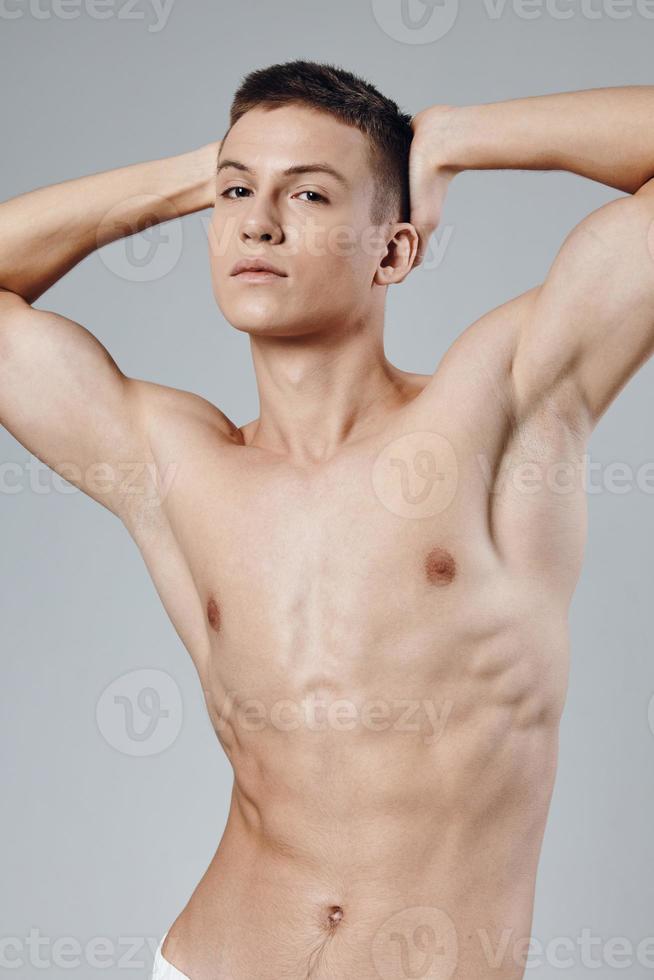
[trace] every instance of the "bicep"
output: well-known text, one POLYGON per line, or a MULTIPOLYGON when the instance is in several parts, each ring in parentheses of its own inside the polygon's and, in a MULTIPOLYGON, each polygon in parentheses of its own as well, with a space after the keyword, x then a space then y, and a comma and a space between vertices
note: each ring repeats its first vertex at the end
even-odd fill
POLYGON ((137 383, 125 376, 102 344, 84 326, 56 313, 34 309, 18 295, 0 290, 0 423, 30 452, 55 471, 122 519, 126 502, 125 486, 129 469, 142 462, 145 452, 144 437, 139 419, 137 383))
POLYGON ((591 214, 572 230, 562 245, 542 285, 534 290, 516 339, 512 368, 513 387, 519 415, 525 415, 547 395, 562 390, 576 399, 591 428, 628 381, 654 351, 654 181, 649 181, 637 194, 611 202, 591 214))

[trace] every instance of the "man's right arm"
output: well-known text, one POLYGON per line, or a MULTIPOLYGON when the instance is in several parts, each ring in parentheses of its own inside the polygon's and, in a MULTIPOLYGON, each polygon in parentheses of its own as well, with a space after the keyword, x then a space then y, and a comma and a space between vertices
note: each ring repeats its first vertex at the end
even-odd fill
POLYGON ((209 144, 188 153, 99 173, 31 191, 0 204, 0 421, 29 451, 122 519, 126 499, 118 492, 119 481, 101 478, 102 471, 125 475, 124 464, 141 463, 148 456, 144 396, 149 383, 125 377, 105 347, 81 324, 53 312, 32 309, 31 303, 93 250, 152 225, 214 205, 216 157, 220 144, 209 144))

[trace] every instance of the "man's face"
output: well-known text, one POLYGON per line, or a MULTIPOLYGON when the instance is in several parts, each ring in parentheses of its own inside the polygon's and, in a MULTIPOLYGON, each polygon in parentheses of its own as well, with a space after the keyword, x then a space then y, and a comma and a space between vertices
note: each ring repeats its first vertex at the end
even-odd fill
POLYGON ((219 154, 215 205, 210 226, 209 245, 213 294, 226 319, 236 328, 257 335, 292 336, 353 327, 366 318, 386 286, 372 282, 394 225, 375 227, 370 224, 370 207, 375 187, 365 134, 329 115, 303 106, 285 106, 269 110, 258 108, 245 112, 223 141, 219 154), (236 263, 243 259, 259 259, 273 264, 287 275, 256 279, 231 274, 236 263), (312 165, 332 167, 336 174, 312 169, 312 165), (288 168, 311 167, 305 172, 284 173, 288 168), (232 160, 249 169, 222 165, 232 160))

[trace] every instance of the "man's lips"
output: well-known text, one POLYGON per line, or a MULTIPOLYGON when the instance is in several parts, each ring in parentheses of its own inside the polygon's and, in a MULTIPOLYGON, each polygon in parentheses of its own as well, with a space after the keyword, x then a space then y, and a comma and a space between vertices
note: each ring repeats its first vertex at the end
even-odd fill
POLYGON ((287 275, 283 270, 267 262, 256 260, 241 260, 236 263, 231 272, 232 276, 246 275, 250 276, 255 275, 273 275, 283 277, 287 275))
POLYGON ((284 278, 283 276, 277 273, 272 272, 268 270, 245 270, 234 275, 234 278, 244 279, 256 281, 257 280, 271 280, 284 278))

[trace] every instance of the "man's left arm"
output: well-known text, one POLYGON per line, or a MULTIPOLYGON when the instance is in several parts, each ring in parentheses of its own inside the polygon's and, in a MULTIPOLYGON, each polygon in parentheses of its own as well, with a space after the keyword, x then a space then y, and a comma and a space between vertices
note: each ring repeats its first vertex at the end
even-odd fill
POLYGON ((468 107, 433 106, 414 117, 414 143, 412 147, 412 220, 424 238, 436 225, 434 203, 448 178, 466 169, 513 169, 568 170, 628 193, 596 210, 574 227, 564 241, 542 284, 524 294, 525 306, 513 348, 512 373, 517 415, 522 417, 546 395, 562 385, 573 390, 592 427, 633 374, 654 352, 654 86, 629 86, 538 96, 468 107), (437 192, 428 197, 430 183, 437 192))

